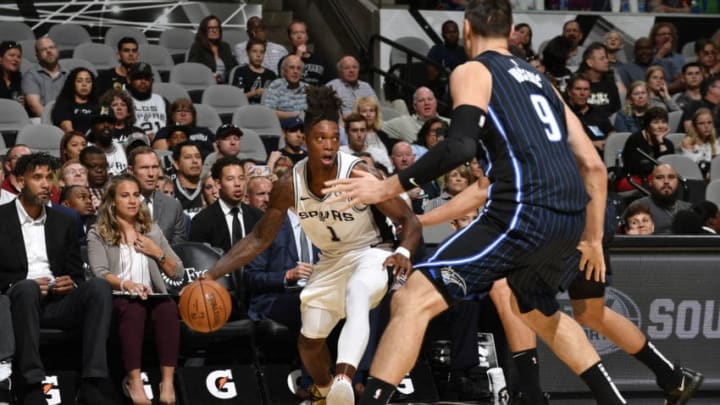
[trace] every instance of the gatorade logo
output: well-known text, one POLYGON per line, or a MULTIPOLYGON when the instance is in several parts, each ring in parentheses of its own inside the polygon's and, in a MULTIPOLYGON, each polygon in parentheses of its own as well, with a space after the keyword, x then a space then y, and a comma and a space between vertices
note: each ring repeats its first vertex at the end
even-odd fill
POLYGON ((410 395, 414 393, 415 391, 413 382, 410 376, 410 374, 407 374, 400 383, 397 387, 397 391, 405 395, 410 395))
MULTIPOLYGON (((149 382, 149 378, 146 372, 142 371, 144 372, 141 372, 141 379, 143 383, 143 387, 146 397, 151 400, 154 398, 152 388, 149 382)), ((128 381, 126 376, 122 381, 123 386, 125 386, 128 381)))
POLYGON ((56 405, 62 403, 61 398, 60 391, 58 383, 58 377, 55 375, 48 375, 42 382, 42 389, 47 401, 47 405, 56 405))
POLYGON ((224 370, 216 370, 207 375, 206 382, 206 386, 209 393, 217 398, 222 399, 229 399, 237 397, 237 392, 235 384, 233 381, 232 373, 230 369, 224 370))

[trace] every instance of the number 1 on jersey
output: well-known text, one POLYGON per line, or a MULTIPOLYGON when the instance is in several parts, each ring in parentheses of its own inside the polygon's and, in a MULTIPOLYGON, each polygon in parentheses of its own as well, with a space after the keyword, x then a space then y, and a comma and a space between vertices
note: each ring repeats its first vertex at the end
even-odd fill
POLYGON ((560 128, 549 104, 547 100, 544 96, 537 94, 531 94, 530 98, 539 119, 542 121, 545 128, 545 132, 548 139, 552 142, 556 142, 562 140, 562 135, 560 128))
POLYGON ((331 235, 331 241, 336 242, 337 242, 341 241, 339 237, 337 236, 335 231, 334 230, 331 226, 326 226, 326 228, 330 231, 331 235))

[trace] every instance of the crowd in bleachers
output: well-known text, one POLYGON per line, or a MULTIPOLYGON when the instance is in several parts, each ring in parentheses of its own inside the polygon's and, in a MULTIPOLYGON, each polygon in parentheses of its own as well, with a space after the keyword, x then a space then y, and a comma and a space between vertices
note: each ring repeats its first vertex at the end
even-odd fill
MULTIPOLYGON (((60 59, 59 43, 69 35, 58 29, 32 42, 6 40, 0 43, 0 112, 4 142, 8 143, 3 161, 1 203, 24 208, 27 196, 22 193, 39 167, 50 168, 52 179, 44 188, 49 205, 70 215, 77 238, 68 248, 86 247, 91 273, 110 284, 102 288, 137 295, 165 292, 183 273, 182 259, 170 247, 185 241, 203 242, 225 251, 247 234, 265 210, 272 185, 304 157, 305 87, 324 84, 334 89, 342 101, 341 150, 360 157, 386 175, 402 170, 443 139, 451 119, 439 115, 437 97, 449 97, 433 79, 439 73, 428 69, 428 85, 415 90, 410 107, 403 102, 387 107, 368 83, 360 80, 358 59, 346 55, 337 62, 338 77, 328 77, 330 70, 310 49, 306 23, 293 20, 287 31, 292 50, 267 40, 263 21, 255 16, 247 22, 248 41, 235 44, 224 42, 220 19, 211 15, 202 20, 196 34, 174 32, 177 37, 193 38, 190 47, 171 48, 169 34, 160 46, 149 45, 140 32, 125 31, 106 45, 91 43, 89 35, 76 45, 72 58, 60 59), (58 159, 49 160, 35 152, 48 152, 58 159)), ((610 31, 604 43, 585 43, 578 22, 570 21, 538 51, 533 50, 532 26, 519 23, 510 39, 512 52, 533 64, 555 84, 579 119, 614 176, 609 187, 628 207, 618 228, 624 234, 713 233, 720 231, 720 149, 716 135, 720 120, 719 36, 696 42, 694 57, 678 53, 677 33, 670 23, 657 23, 646 38, 637 39, 633 57, 622 53, 622 37, 610 31), (688 179, 702 182, 702 196, 689 203, 688 179)), ((273 319, 299 331, 298 292, 310 272, 313 254, 291 211, 271 256, 262 256, 247 269, 250 315, 253 320, 273 319)), ((171 375, 177 362, 178 314, 160 299, 147 306, 120 296, 108 308, 125 325, 136 325, 149 314, 172 345, 158 349, 165 388, 160 397, 162 403, 173 403, 171 375)), ((404 195, 417 215, 435 209, 476 181, 485 181, 480 158, 404 195)), ((123 360, 128 376, 127 390, 134 403, 146 403, 139 374, 142 333, 122 333, 123 360)), ((450 20, 441 26, 444 43, 435 45, 426 56, 450 71, 467 60, 458 40, 458 26, 450 20)), ((37 376, 24 373, 15 363, 25 383, 17 395, 32 403, 37 376)), ((474 212, 452 222, 456 229, 476 216, 474 212)), ((4 294, 16 280, 3 277, 0 289, 4 294)), ((0 351, 0 381, 9 361, 0 351)), ((43 294, 53 289, 49 282, 40 283, 43 294)))

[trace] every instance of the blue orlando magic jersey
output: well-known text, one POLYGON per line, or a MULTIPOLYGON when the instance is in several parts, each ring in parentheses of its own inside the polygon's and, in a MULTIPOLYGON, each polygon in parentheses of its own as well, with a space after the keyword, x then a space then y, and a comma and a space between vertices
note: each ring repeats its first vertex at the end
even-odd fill
POLYGON ((490 71, 492 79, 492 91, 481 141, 489 165, 487 174, 493 184, 489 190, 488 202, 501 201, 538 206, 562 212, 579 212, 585 208, 588 197, 569 143, 563 104, 555 92, 550 82, 530 65, 517 57, 503 55, 493 51, 481 53, 475 60, 480 62, 490 71))
MULTIPOLYGON (((383 240, 381 230, 376 224, 372 209, 366 206, 353 208, 345 211, 339 210, 347 203, 343 201, 330 204, 326 202, 332 195, 317 196, 312 193, 307 182, 307 157, 293 166, 293 177, 295 208, 303 230, 312 242, 324 255, 337 256, 356 249, 369 247, 378 244, 383 240)), ((337 178, 349 178, 352 170, 361 160, 351 155, 338 151, 336 159, 338 163, 337 178)))

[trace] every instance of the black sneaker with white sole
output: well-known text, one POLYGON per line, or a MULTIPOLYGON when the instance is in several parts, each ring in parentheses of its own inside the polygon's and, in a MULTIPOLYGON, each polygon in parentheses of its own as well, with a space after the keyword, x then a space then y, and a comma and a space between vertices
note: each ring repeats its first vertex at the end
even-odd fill
POLYGON ((665 405, 682 405, 688 402, 701 385, 704 378, 703 374, 687 368, 681 367, 682 377, 680 385, 669 390, 665 389, 665 405))

